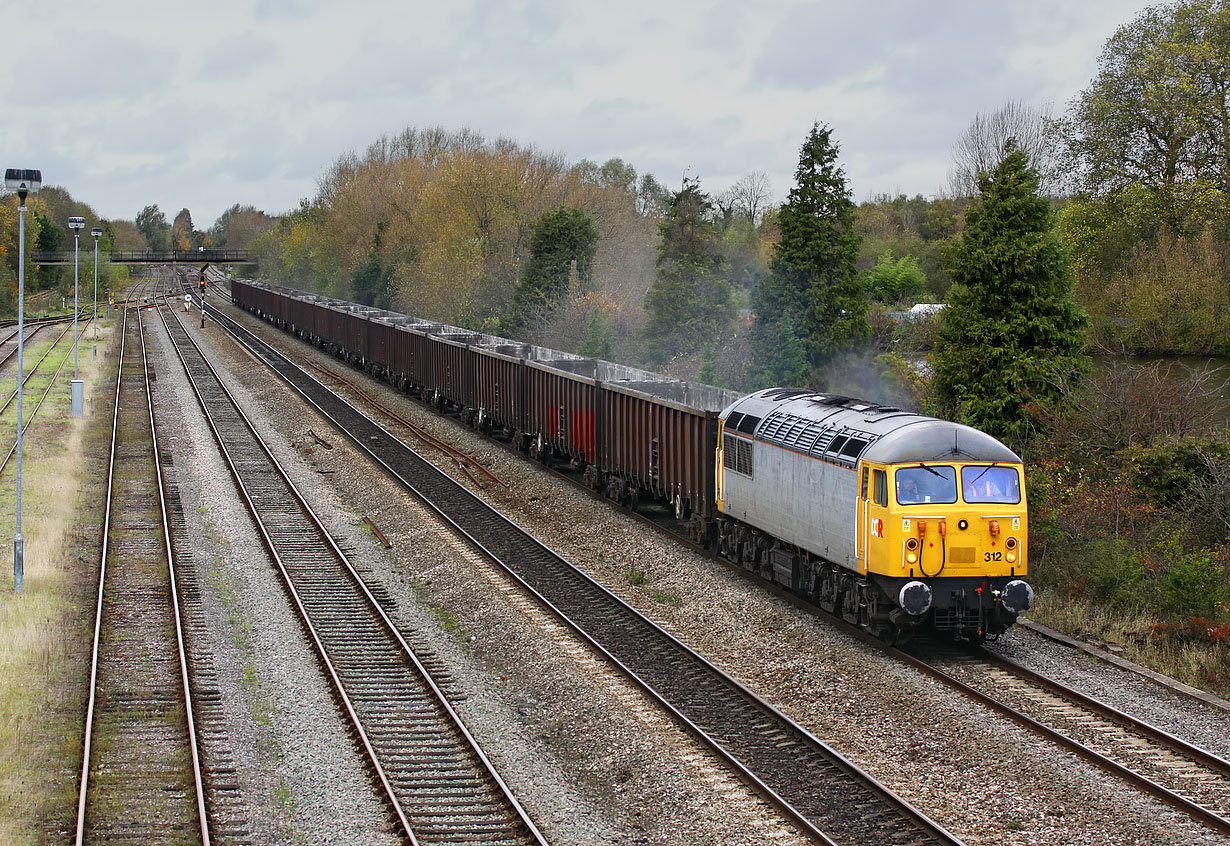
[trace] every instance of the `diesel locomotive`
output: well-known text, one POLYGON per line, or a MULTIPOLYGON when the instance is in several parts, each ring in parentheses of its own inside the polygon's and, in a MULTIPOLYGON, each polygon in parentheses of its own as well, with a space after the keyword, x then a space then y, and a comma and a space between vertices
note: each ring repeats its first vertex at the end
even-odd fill
POLYGON ((654 499, 667 505, 692 541, 889 641, 926 627, 954 637, 978 640, 1003 633, 1034 600, 1027 576, 1027 511, 1021 459, 1001 442, 970 427, 852 398, 782 387, 743 395, 714 387, 280 287, 236 279, 231 298, 238 305, 491 436, 510 441, 533 459, 573 467, 588 486, 631 508, 654 499))
POLYGON ((1033 592, 1026 580, 1027 514, 1021 459, 995 438, 966 426, 856 399, 802 390, 769 389, 738 399, 721 413, 716 465, 716 531, 718 551, 884 639, 899 639, 922 624, 974 640, 1004 632, 1033 602, 1033 592))

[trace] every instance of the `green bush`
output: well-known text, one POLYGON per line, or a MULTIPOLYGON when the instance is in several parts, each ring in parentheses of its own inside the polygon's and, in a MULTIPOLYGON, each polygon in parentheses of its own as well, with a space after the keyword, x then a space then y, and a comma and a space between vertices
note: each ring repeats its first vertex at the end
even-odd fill
POLYGON ((1146 589, 1147 574, 1138 552, 1124 538, 1099 538, 1085 549, 1086 595, 1100 603, 1122 609, 1138 607, 1146 603, 1146 589))
POLYGON ((1227 584, 1227 575, 1208 551, 1198 551, 1181 556, 1167 569, 1162 578, 1162 610, 1170 616, 1182 619, 1196 617, 1211 620, 1224 619, 1230 609, 1230 588, 1227 584))
POLYGON ((884 303, 897 303, 905 301, 912 303, 927 290, 927 276, 913 257, 908 254, 900 258, 894 258, 893 250, 889 249, 879 256, 877 263, 864 277, 864 285, 872 299, 884 303))
POLYGON ((1210 481, 1215 463, 1230 460, 1230 443, 1224 438, 1189 438, 1153 446, 1133 446, 1124 452, 1130 480, 1147 500, 1157 506, 1175 506, 1183 504, 1190 493, 1210 481))

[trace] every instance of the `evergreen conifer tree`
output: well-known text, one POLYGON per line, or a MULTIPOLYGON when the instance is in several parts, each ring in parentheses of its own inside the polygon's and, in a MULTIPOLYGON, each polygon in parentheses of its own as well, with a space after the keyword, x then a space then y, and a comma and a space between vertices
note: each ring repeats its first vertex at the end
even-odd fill
POLYGON ((575 260, 577 278, 581 285, 587 284, 591 278, 593 261, 599 234, 593 220, 580 209, 560 208, 539 218, 532 234, 529 259, 501 329, 507 334, 515 335, 534 323, 542 323, 553 314, 568 293, 573 264, 575 260))
POLYGON ((855 206, 850 197, 843 170, 837 165, 838 148, 829 128, 814 124, 804 143, 796 173, 796 184, 778 215, 781 237, 775 247, 769 274, 760 280, 752 296, 756 320, 754 338, 761 379, 767 383, 798 384, 815 379, 818 370, 834 357, 870 335, 866 307, 856 269, 860 239, 854 228, 855 206))
POLYGON ((1039 177, 1022 150, 1012 150, 991 173, 980 175, 981 194, 967 213, 966 228, 951 257, 950 271, 954 282, 942 313, 936 352, 932 356, 934 393, 940 412, 999 437, 1017 440, 1029 435, 1035 418, 1031 410, 1058 401, 1060 377, 1086 369, 1087 360, 1083 354, 1085 315, 1071 300, 1068 256, 1052 227, 1053 211, 1049 200, 1038 195, 1039 177))
POLYGON ((392 277, 392 269, 383 267, 380 252, 385 223, 381 220, 377 225, 368 259, 356 268, 352 277, 352 286, 354 297, 359 303, 387 309, 391 307, 393 302, 392 277))
POLYGON ((695 351, 712 340, 727 327, 734 314, 733 294, 729 278, 729 263, 723 251, 719 228, 714 220, 712 203, 700 189, 698 180, 685 180, 683 188, 668 200, 665 218, 660 227, 661 240, 657 262, 658 273, 646 296, 645 305, 647 316, 645 335, 647 356, 653 364, 665 363, 677 354, 695 351))

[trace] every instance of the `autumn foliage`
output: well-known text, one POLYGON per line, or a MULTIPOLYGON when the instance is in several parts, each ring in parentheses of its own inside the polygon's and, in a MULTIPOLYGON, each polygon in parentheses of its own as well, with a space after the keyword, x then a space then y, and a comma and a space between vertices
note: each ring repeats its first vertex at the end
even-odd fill
MULTIPOLYGON (((561 208, 575 209, 592 220, 600 235, 592 264, 592 283, 573 293, 594 308, 611 310, 602 316, 607 324, 617 324, 641 305, 644 280, 652 278, 657 222, 644 215, 635 172, 621 162, 569 164, 563 157, 505 139, 489 140, 471 131, 409 128, 394 136, 380 138, 361 155, 342 155, 321 179, 318 195, 254 241, 264 272, 280 283, 350 298, 356 272, 376 259, 389 284, 391 307, 406 313, 474 328, 491 329, 506 315, 527 263, 536 224, 561 208)), ((589 322, 589 314, 577 316, 574 301, 557 309, 559 325, 545 327, 537 340, 547 344, 589 322)))

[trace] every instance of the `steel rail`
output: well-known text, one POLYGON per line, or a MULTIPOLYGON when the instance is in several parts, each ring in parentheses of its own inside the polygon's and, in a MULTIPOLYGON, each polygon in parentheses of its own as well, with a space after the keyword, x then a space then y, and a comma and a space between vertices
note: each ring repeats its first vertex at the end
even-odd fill
MULTIPOLYGON (((403 657, 413 665, 433 697, 467 743, 491 782, 509 805, 517 822, 534 842, 545 846, 545 840, 426 668, 292 481, 197 344, 185 330, 175 309, 170 308, 176 325, 198 354, 207 373, 211 376, 275 471, 290 491, 303 514, 315 527, 320 537, 343 566, 346 573, 386 632, 398 645, 403 657)), ((238 468, 184 356, 180 343, 173 338, 174 346, 238 489, 274 562, 341 701, 402 829, 412 844, 418 845, 415 826, 406 814, 352 699, 290 574, 238 468)), ((160 315, 170 334, 170 325, 160 309, 160 315)))
POLYGON ((1184 740, 1177 736, 1077 690, 983 647, 979 647, 974 653, 977 657, 989 662, 1009 673, 1027 681, 1123 727, 1142 735, 1174 752, 1230 779, 1230 762, 1184 740))
POLYGON ((102 529, 103 547, 100 557, 89 679, 89 694, 87 702, 75 840, 76 846, 81 846, 84 839, 85 811, 89 780, 89 772, 92 754, 94 715, 97 697, 98 670, 104 593, 106 580, 107 548, 106 540, 110 534, 112 502, 114 490, 114 477, 122 376, 122 363, 127 337, 126 319, 121 326, 120 353, 121 365, 117 370, 112 426, 112 434, 107 473, 107 494, 104 506, 104 520, 102 529))
POLYGON ((506 489, 508 484, 493 474, 490 470, 461 450, 434 436, 377 400, 352 382, 328 368, 307 361, 312 369, 327 375, 348 388, 390 418, 407 428, 420 442, 439 451, 452 461, 458 469, 465 473, 470 480, 479 483, 469 471, 469 467, 476 467, 490 479, 506 489))
POLYGON ((184 635, 183 613, 181 608, 170 519, 159 444, 157 417, 154 407, 152 391, 148 390, 150 380, 143 325, 138 318, 138 325, 142 340, 142 357, 147 387, 146 393, 152 438, 152 447, 158 491, 158 496, 168 568, 182 687, 185 701, 185 709, 197 807, 200 823, 202 846, 211 846, 201 762, 201 757, 197 737, 194 702, 184 635))
MULTIPOLYGON (((125 374, 124 360, 128 338, 126 318, 121 327, 119 363, 117 367, 111 442, 108 460, 107 486, 98 577, 99 581, 95 613, 88 698, 83 741, 82 771, 79 789, 75 843, 80 846, 84 840, 98 694, 99 664, 104 598, 106 592, 108 559, 111 548, 111 518, 115 496, 115 468, 118 449, 122 385, 125 374)), ((183 692, 200 842, 205 846, 211 843, 204 797, 204 788, 196 742, 193 703, 189 681, 187 657, 183 639, 165 489, 163 483, 152 395, 149 389, 149 371, 142 327, 138 321, 138 339, 141 349, 141 370, 145 386, 153 463, 157 485, 161 524, 170 585, 171 607, 177 633, 177 660, 183 692)))
MULTIPOLYGON (((61 372, 65 367, 69 357, 66 353, 60 364, 52 375, 46 388, 33 408, 26 417, 22 429, 23 439, 26 432, 29 428, 57 380, 61 372)), ((16 438, 0 463, 0 474, 6 469, 17 449, 16 438)))
POLYGON ((800 831, 825 844, 835 842, 817 824, 764 780, 770 774, 758 773, 681 711, 671 700, 628 666, 518 572, 518 567, 459 523, 417 483, 407 478, 369 447, 368 439, 372 436, 400 447, 422 465, 429 479, 440 480, 486 515, 478 521, 503 526, 564 565, 572 577, 603 596, 604 600, 687 656, 690 661, 818 755, 835 768, 864 784, 869 794, 917 827, 917 833, 936 843, 956 844, 959 840, 794 721, 712 664, 615 595, 566 561, 484 501, 462 487, 369 418, 345 402, 341 403, 370 430, 361 435, 354 430, 355 421, 343 422, 313 398, 298 380, 326 394, 332 393, 316 379, 214 307, 209 306, 216 322, 231 330, 237 341, 276 371, 282 379, 401 484, 421 499, 448 525, 477 550, 501 567, 527 592, 616 667, 774 806, 778 807, 800 831))
MULTIPOLYGON (((17 331, 0 341, 0 347, 12 343, 13 345, 0 359, 0 368, 2 368, 17 355, 18 348, 18 344, 12 342, 17 338, 17 331)), ((47 324, 37 324, 27 330, 22 343, 29 343, 47 324)))
MULTIPOLYGON (((63 332, 53 340, 35 364, 26 373, 22 381, 23 388, 36 373, 41 365, 64 337, 68 333, 69 329, 65 328, 63 332)), ((17 389, 15 388, 0 406, 0 414, 5 412, 17 396, 17 389)))
MULTIPOLYGON (((905 664, 1037 734, 1161 801, 1185 813, 1201 824, 1223 834, 1230 835, 1230 821, 1225 818, 1102 754, 1080 742, 1032 718, 1000 700, 969 685, 923 659, 897 648, 884 645, 885 651, 905 664)), ((1081 696, 1072 691, 1073 699, 1081 696)), ((1056 681, 1050 683, 1062 688, 1056 681)), ((1170 736, 1155 729, 1161 735, 1170 736)))

